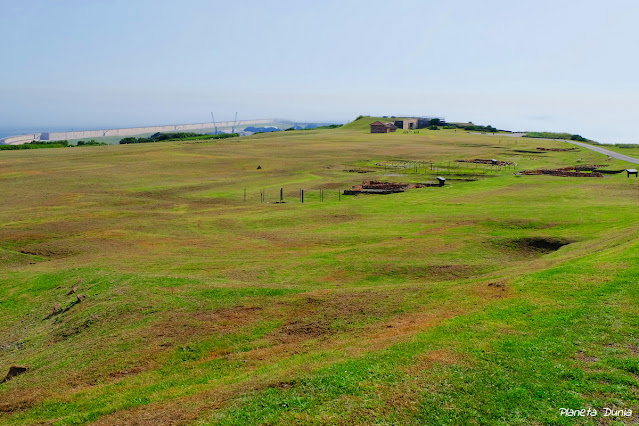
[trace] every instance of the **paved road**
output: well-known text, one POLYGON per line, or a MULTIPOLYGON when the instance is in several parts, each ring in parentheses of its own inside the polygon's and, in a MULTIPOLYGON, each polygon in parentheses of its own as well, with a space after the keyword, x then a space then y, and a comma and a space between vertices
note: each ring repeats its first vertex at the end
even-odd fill
POLYGON ((566 142, 580 146, 614 158, 635 164, 639 164, 639 159, 622 154, 596 146, 584 143, 573 141, 566 140, 566 142))
MULTIPOLYGON (((603 148, 580 142, 568 140, 560 139, 545 139, 548 140, 552 140, 574 144, 597 152, 611 157, 617 159, 628 162, 634 164, 639 164, 639 159, 622 154, 603 148)), ((523 137, 526 133, 512 133, 507 135, 505 134, 489 134, 487 135, 497 136, 523 137)))

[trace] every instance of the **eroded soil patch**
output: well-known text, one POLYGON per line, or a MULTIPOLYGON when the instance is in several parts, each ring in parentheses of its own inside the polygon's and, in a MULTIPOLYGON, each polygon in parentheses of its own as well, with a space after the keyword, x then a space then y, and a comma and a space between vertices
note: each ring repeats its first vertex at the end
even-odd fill
POLYGON ((518 238, 496 242, 495 244, 506 250, 515 250, 523 254, 544 254, 551 253, 558 250, 564 246, 568 245, 575 242, 567 239, 552 237, 527 237, 525 238, 518 238))

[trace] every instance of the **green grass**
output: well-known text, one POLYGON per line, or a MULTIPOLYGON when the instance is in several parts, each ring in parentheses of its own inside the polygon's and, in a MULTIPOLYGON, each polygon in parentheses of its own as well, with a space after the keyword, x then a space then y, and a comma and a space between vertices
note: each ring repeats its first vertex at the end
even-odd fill
POLYGON ((628 165, 582 148, 568 152, 534 152, 537 146, 562 147, 567 143, 474 134, 452 130, 369 135, 368 124, 378 118, 366 117, 337 129, 257 135, 234 140, 92 147, 84 149, 3 152, 0 174, 0 374, 14 364, 30 366, 29 372, 0 385, 0 423, 8 424, 162 423, 229 424, 574 424, 598 424, 606 418, 572 419, 559 416, 559 408, 638 408, 638 384, 637 233, 639 192, 636 180, 613 174, 602 179, 514 175, 517 170, 597 163, 616 170, 628 165), (370 179, 421 182, 447 176, 445 188, 424 188, 386 196, 338 196, 338 191, 370 179), (493 158, 516 163, 516 170, 456 163, 456 159, 493 158), (544 240, 570 243, 553 252, 529 244, 544 240), (305 204, 298 201, 300 188, 306 190, 305 204), (373 171, 364 175, 347 171, 357 168, 373 171), (276 205, 281 187, 286 203, 276 205))

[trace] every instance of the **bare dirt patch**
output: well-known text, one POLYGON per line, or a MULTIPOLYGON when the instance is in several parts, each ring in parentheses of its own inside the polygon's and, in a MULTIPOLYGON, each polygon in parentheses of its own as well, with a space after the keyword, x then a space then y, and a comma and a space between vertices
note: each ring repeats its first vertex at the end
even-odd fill
POLYGON ((378 265, 375 269, 373 276, 378 277, 403 277, 410 280, 423 280, 444 281, 469 278, 481 274, 481 268, 473 265, 457 264, 420 266, 406 265, 387 264, 383 265, 378 265))
POLYGON ((343 270, 336 270, 325 276, 319 279, 324 282, 337 284, 337 286, 341 286, 342 284, 351 283, 361 278, 361 274, 356 273, 343 270))
POLYGON ((230 308, 223 308, 211 311, 179 312, 172 312, 165 314, 163 318, 155 322, 143 332, 145 337, 165 347, 184 342, 198 335, 203 337, 209 336, 213 333, 228 333, 258 319, 262 308, 253 306, 238 306, 230 308))
POLYGON ((42 391, 38 389, 14 389, 9 392, 2 394, 2 402, 0 402, 0 413, 12 413, 29 409, 40 401, 42 396, 42 391))
POLYGON ((506 280, 495 280, 487 283, 483 282, 478 284, 474 289, 474 293, 480 297, 488 300, 495 299, 499 299, 507 297, 510 297, 510 288, 506 280))
POLYGON ((587 356, 583 351, 579 351, 574 357, 574 359, 585 362, 589 363, 593 363, 599 361, 599 358, 592 356, 587 356))
MULTIPOLYGON (((142 346, 138 351, 139 356, 126 368, 102 365, 82 370, 67 380, 74 386, 95 385, 98 377, 105 377, 112 382, 116 382, 128 376, 136 375, 157 368, 162 363, 163 355, 181 345, 207 338, 214 334, 224 334, 236 331, 250 323, 257 321, 262 308, 250 306, 238 306, 207 311, 184 312, 186 311, 164 313, 162 317, 144 329, 139 331, 142 346)), ((227 355, 221 352, 208 355, 202 362, 227 355)))
POLYGON ((54 243, 44 243, 42 244, 25 247, 18 250, 20 253, 33 256, 38 256, 48 258, 62 258, 72 256, 78 253, 68 247, 57 245, 54 243))
POLYGON ((388 304, 390 300, 405 297, 399 293, 367 292, 341 293, 326 295, 308 296, 294 302, 294 307, 281 326, 270 335, 271 340, 277 343, 291 343, 316 338, 322 338, 351 328, 360 322, 364 322, 373 318, 386 316, 389 308, 388 304))
POLYGON ((423 311, 399 315, 382 324, 371 327, 366 333, 374 342, 373 346, 376 350, 387 346, 392 343, 439 325, 446 320, 466 312, 467 310, 448 305, 444 305, 439 307, 423 311))

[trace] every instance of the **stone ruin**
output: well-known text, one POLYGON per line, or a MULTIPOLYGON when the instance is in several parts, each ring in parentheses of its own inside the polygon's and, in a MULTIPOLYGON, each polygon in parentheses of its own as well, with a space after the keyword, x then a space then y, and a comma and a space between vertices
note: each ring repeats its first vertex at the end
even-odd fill
POLYGON ((542 174, 555 176, 570 177, 603 177, 602 173, 594 170, 601 166, 593 165, 580 165, 578 166, 573 166, 555 169, 547 169, 525 170, 519 173, 521 175, 542 175, 542 174))
POLYGON ((473 159, 469 160, 457 160, 457 163, 458 162, 485 164, 503 166, 509 166, 515 164, 511 162, 501 161, 493 159, 473 159))

